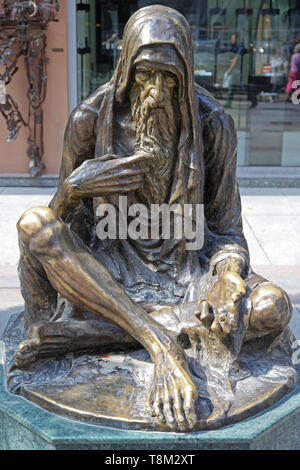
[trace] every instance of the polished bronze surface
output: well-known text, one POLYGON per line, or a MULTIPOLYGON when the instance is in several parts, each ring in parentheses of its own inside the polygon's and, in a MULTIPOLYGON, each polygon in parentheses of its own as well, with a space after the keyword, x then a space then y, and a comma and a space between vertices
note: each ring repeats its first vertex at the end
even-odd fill
POLYGON ((232 119, 212 96, 194 83, 192 38, 190 28, 184 17, 173 9, 157 5, 141 9, 130 18, 124 32, 121 57, 111 81, 97 90, 72 112, 67 126, 58 189, 49 207, 35 207, 25 212, 17 224, 21 254, 19 272, 25 305, 24 315, 5 334, 7 380, 10 389, 57 413, 93 423, 145 429, 180 431, 212 429, 249 417, 271 405, 295 387, 296 374, 291 362, 290 335, 287 327, 293 311, 286 292, 251 271, 247 244, 243 234, 240 199, 236 178, 236 133, 232 119), (177 210, 188 204, 193 208, 204 203, 204 246, 198 250, 187 250, 187 238, 118 237, 103 240, 96 237, 101 204, 110 204, 121 213, 119 195, 127 195, 127 205, 177 204, 177 210))

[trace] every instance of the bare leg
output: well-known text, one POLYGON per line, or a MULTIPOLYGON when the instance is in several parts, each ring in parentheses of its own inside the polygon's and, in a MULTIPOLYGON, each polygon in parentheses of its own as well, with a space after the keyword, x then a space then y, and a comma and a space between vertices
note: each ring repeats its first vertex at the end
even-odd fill
POLYGON ((246 338, 260 337, 267 334, 276 333, 280 334, 288 325, 292 316, 292 305, 287 293, 279 287, 270 282, 265 280, 253 289, 250 295, 252 310, 249 323, 249 327, 246 338))
POLYGON ((72 233, 62 221, 56 218, 54 212, 46 207, 38 207, 25 212, 18 224, 20 243, 41 263, 49 281, 54 289, 78 308, 87 310, 104 320, 112 323, 120 327, 133 337, 148 350, 155 365, 155 372, 153 384, 149 396, 149 411, 162 421, 167 421, 170 426, 177 427, 184 429, 194 426, 197 419, 194 408, 197 392, 188 369, 186 358, 177 338, 145 312, 143 308, 133 302, 124 292, 120 286, 110 274, 91 254, 81 240, 72 233))
POLYGON ((140 346, 138 342, 121 328, 96 318, 86 317, 80 309, 70 305, 65 308, 65 299, 57 301, 58 293, 51 284, 40 261, 29 252, 29 247, 20 240, 20 251, 19 274, 22 294, 25 301, 25 311, 24 316, 27 333, 26 339, 19 345, 19 349, 15 356, 15 362, 18 367, 25 368, 41 357, 47 357, 59 354, 63 354, 74 351, 97 349, 102 352, 117 350, 117 348, 127 349, 140 346))
POLYGON ((19 242, 20 252, 20 258, 18 270, 22 295, 25 301, 25 322, 27 327, 36 322, 49 320, 55 313, 57 302, 57 292, 50 283, 41 263, 30 253, 26 246, 21 241, 19 242))
MULTIPOLYGON (((82 310, 70 304, 65 306, 67 301, 62 298, 57 301, 57 292, 50 283, 43 267, 37 257, 33 256, 26 245, 20 241, 20 253, 19 274, 23 296, 25 301, 25 320, 27 328, 27 335, 25 340, 20 343, 18 351, 15 356, 15 362, 18 367, 25 368, 40 358, 49 357, 74 351, 98 350, 103 353, 108 352, 141 348, 140 343, 122 329, 112 324, 84 314, 82 310)), ((177 336, 181 333, 180 326, 180 321, 171 307, 153 311, 148 307, 147 312, 159 323, 165 326, 165 328, 177 336)))

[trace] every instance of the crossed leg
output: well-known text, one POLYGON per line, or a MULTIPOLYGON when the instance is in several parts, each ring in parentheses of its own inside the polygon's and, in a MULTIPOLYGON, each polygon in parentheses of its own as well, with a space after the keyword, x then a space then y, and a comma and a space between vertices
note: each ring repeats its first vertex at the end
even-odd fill
MULTIPOLYGON (((152 317, 140 306, 130 299, 103 265, 97 261, 79 238, 47 207, 37 207, 25 212, 17 224, 21 254, 27 261, 27 266, 33 276, 32 283, 36 282, 42 293, 35 301, 26 304, 26 310, 31 310, 31 315, 37 319, 38 311, 50 313, 54 311, 54 293, 58 292, 78 309, 87 310, 103 320, 119 327, 148 350, 154 363, 155 369, 153 384, 149 394, 149 411, 163 421, 167 421, 170 426, 183 429, 192 428, 197 421, 194 406, 197 395, 197 389, 190 374, 184 352, 175 335, 152 317), (162 403, 166 404, 162 411, 162 403)), ((22 288, 25 301, 28 287, 31 282, 27 282, 22 288)), ((27 349, 31 346, 36 347, 28 337, 27 349)), ((31 275, 23 272, 24 278, 31 275)), ((20 270, 25 269, 24 262, 20 270)), ((22 353, 22 345, 18 353, 22 353)))
MULTIPOLYGON (((85 340, 88 348, 94 340, 94 345, 119 345, 135 346, 140 344, 148 350, 155 365, 154 381, 148 399, 149 411, 161 421, 167 421, 171 427, 185 429, 194 426, 197 419, 194 409, 197 391, 189 372, 183 349, 177 340, 182 324, 178 321, 171 321, 168 313, 164 316, 161 312, 149 314, 140 306, 132 301, 106 269, 97 261, 79 238, 47 207, 38 207, 25 212, 18 223, 19 241, 21 254, 20 273, 22 291, 25 301, 25 316, 33 323, 26 340, 22 343, 16 357, 21 361, 42 350, 46 354, 53 350, 53 344, 56 340, 55 351, 66 352, 66 344, 75 350, 80 332, 85 331, 86 337, 81 340, 81 347, 85 340), (57 292, 78 309, 89 311, 104 321, 102 333, 95 336, 91 322, 84 330, 81 322, 46 322, 55 312, 57 292), (40 340, 37 330, 41 333, 44 327, 50 341, 39 345, 40 340)), ((292 314, 288 298, 282 290, 260 278, 257 282, 245 281, 251 290, 250 297, 252 305, 252 311, 250 316, 248 337, 265 335, 273 331, 282 331, 286 326, 292 314)), ((191 307, 187 326, 191 329, 197 326, 197 320, 191 307)))

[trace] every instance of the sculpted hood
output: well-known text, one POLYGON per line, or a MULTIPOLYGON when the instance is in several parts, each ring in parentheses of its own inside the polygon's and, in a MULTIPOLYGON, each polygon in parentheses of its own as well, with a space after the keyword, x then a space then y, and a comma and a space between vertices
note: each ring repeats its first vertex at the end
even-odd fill
MULTIPOLYGON (((135 60, 140 53, 146 50, 155 52, 158 45, 169 46, 163 54, 157 53, 157 60, 173 66, 179 80, 179 91, 178 95, 180 114, 180 134, 178 146, 178 155, 174 170, 174 175, 168 204, 198 204, 203 202, 203 185, 204 177, 202 149, 202 143, 195 90, 194 78, 193 43, 189 25, 183 16, 178 12, 170 8, 158 5, 139 9, 129 20, 125 28, 122 43, 122 53, 110 83, 114 93, 114 100, 121 103, 129 98, 127 94, 131 81, 131 73, 133 69, 135 60)), ((184 255, 184 240, 165 240, 161 252, 162 259, 172 253, 178 264, 184 255)), ((103 148, 97 156, 113 151, 113 134, 111 138, 109 147, 103 148)), ((111 119, 104 118, 103 122, 112 122, 111 119)), ((111 103, 111 113, 113 113, 113 108, 111 103)))
POLYGON ((175 10, 161 6, 151 6, 139 10, 129 19, 124 32, 121 55, 112 79, 96 91, 72 112, 66 132, 63 161, 60 173, 60 183, 86 159, 106 157, 110 154, 118 154, 117 145, 118 136, 114 136, 116 118, 114 111, 130 105, 129 93, 135 62, 148 55, 152 61, 170 65, 177 75, 179 84, 178 97, 180 113, 180 126, 177 158, 174 167, 168 204, 203 204, 205 198, 205 246, 200 250, 187 250, 185 240, 178 239, 162 240, 156 249, 148 248, 132 240, 98 240, 94 235, 96 207, 103 202, 111 202, 117 205, 112 196, 83 201, 84 212, 80 206, 75 215, 70 215, 71 228, 82 237, 91 245, 99 260, 122 285, 133 299, 138 300, 144 295, 147 302, 156 298, 158 302, 177 303, 193 280, 197 283, 202 270, 208 269, 209 258, 216 253, 217 261, 225 255, 227 245, 247 255, 247 245, 243 235, 239 192, 235 172, 236 150, 236 137, 233 120, 210 95, 194 83, 193 44, 190 28, 183 16, 175 10), (205 159, 205 192, 204 187, 204 155, 205 159))
MULTIPOLYGON (((138 10, 129 20, 125 28, 122 43, 122 53, 113 78, 117 84, 116 100, 122 101, 129 85, 132 67, 135 59, 144 47, 158 45, 171 45, 177 53, 178 58, 174 60, 174 56, 162 57, 177 68, 179 81, 179 102, 181 113, 181 131, 179 143, 179 159, 197 174, 190 174, 189 189, 196 190, 194 179, 198 180, 198 187, 202 176, 202 160, 200 152, 199 123, 194 84, 194 66, 193 43, 190 27, 185 18, 177 11, 161 5, 155 5, 138 10)), ((200 202, 200 192, 196 199, 188 202, 200 202)), ((174 200, 169 202, 178 202, 176 197, 173 195, 174 200)), ((185 202, 191 198, 186 195, 185 202)))
MULTIPOLYGON (((122 53, 109 86, 114 90, 114 98, 118 103, 126 100, 135 59, 141 51, 149 46, 168 45, 173 47, 176 54, 160 57, 160 61, 167 61, 176 68, 179 81, 179 102, 181 118, 181 129, 178 150, 178 156, 169 203, 188 203, 193 204, 202 202, 203 167, 201 142, 194 80, 193 43, 190 28, 184 17, 178 12, 170 8, 158 5, 139 9, 129 20, 125 28, 122 43, 122 53)), ((97 152, 97 156, 113 151, 112 141, 114 136, 111 136, 111 142, 105 139, 107 146, 97 152)), ((112 122, 112 114, 108 122, 112 122)))

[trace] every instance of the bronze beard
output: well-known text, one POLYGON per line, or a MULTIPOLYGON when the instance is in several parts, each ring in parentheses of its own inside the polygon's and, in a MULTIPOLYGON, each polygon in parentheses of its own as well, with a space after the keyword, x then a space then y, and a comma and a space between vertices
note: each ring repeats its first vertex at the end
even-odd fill
POLYGON ((133 85, 130 95, 131 111, 135 125, 136 133, 135 153, 144 152, 153 156, 153 158, 150 170, 145 176, 145 186, 147 190, 142 189, 137 191, 140 199, 149 206, 152 204, 161 204, 167 202, 167 198, 172 180, 172 172, 175 160, 178 137, 179 114, 176 108, 176 100, 174 97, 171 102, 167 95, 164 100, 157 105, 153 105, 153 99, 148 96, 142 103, 140 97, 140 90, 138 85, 133 85))

